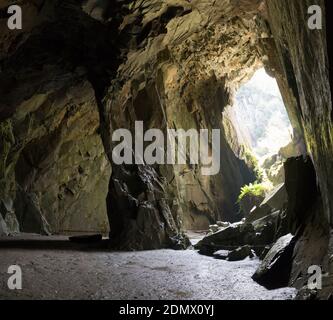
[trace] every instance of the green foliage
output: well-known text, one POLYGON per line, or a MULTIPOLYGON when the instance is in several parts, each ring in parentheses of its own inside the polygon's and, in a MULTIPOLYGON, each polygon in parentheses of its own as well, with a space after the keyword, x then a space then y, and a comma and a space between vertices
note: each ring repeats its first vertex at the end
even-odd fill
POLYGON ((260 183, 253 183, 255 184, 244 185, 241 189, 240 195, 239 195, 238 199, 238 203, 240 203, 243 198, 247 196, 264 197, 267 191, 267 187, 264 185, 260 183))

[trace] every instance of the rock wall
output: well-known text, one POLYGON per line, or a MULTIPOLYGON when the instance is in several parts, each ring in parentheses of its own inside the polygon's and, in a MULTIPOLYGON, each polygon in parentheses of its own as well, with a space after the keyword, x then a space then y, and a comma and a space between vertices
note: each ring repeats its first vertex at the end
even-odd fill
MULTIPOLYGON (((295 183, 301 185, 299 191, 293 190, 289 197, 289 206, 294 205, 301 210, 290 210, 288 214, 294 225, 293 232, 298 234, 299 238, 294 251, 293 264, 291 273, 290 284, 301 287, 307 283, 307 268, 312 265, 321 265, 326 272, 332 272, 332 250, 330 246, 330 227, 332 227, 332 185, 331 180, 333 152, 332 139, 332 101, 329 74, 331 59, 327 52, 326 23, 327 1, 288 1, 272 0, 267 2, 267 16, 276 47, 278 60, 275 72, 282 88, 291 88, 288 90, 282 89, 289 110, 296 128, 303 133, 304 140, 314 165, 315 178, 300 182, 307 177, 306 173, 291 169, 289 173, 293 178, 288 184, 295 185, 295 183), (323 14, 323 30, 310 30, 307 25, 309 16, 307 12, 309 7, 316 4, 321 7, 323 14), (316 189, 317 183, 321 194, 316 197, 302 196, 303 190, 316 189), (310 202, 306 207, 301 208, 300 202, 302 198, 310 202)), ((327 291, 323 290, 319 293, 319 297, 328 298, 327 291)))
POLYGON ((98 41, 93 31, 85 32, 88 41, 94 40, 93 50, 82 55, 86 43, 82 43, 78 36, 84 26, 88 30, 97 26, 91 25, 74 5, 38 1, 34 4, 25 2, 22 9, 25 14, 23 33, 10 31, 6 28, 6 19, 1 19, 1 35, 6 39, 2 39, 0 87, 1 141, 0 196, 3 218, 14 211, 22 231, 40 233, 61 233, 69 231, 98 231, 107 232, 109 228, 105 203, 111 171, 98 130, 99 126, 99 114, 94 90, 88 79, 88 72, 85 66, 92 62, 88 59, 98 59, 97 49, 98 41))
POLYGON ((271 28, 277 47, 284 74, 288 81, 288 85, 292 89, 297 102, 296 107, 300 125, 303 130, 308 150, 312 157, 316 170, 328 218, 331 219, 332 201, 329 177, 332 167, 332 106, 328 68, 328 61, 326 41, 326 26, 324 21, 322 30, 310 30, 307 25, 307 9, 314 4, 318 4, 324 11, 325 7, 324 1, 305 1, 289 4, 285 1, 270 1, 267 3, 271 28))
MULTIPOLYGON (((228 2, 216 4, 214 10, 198 1, 190 3, 183 1, 135 1, 128 8, 128 12, 120 27, 120 35, 128 42, 122 47, 123 61, 118 70, 117 79, 111 83, 106 96, 103 100, 103 118, 107 119, 104 134, 104 140, 110 141, 115 128, 127 128, 133 131, 135 120, 144 121, 144 128, 181 129, 221 129, 221 173, 210 177, 200 175, 200 167, 183 165, 169 166, 160 165, 154 168, 159 180, 163 180, 163 199, 173 214, 176 223, 187 229, 206 229, 209 223, 218 220, 236 221, 240 219, 236 202, 241 186, 255 180, 254 175, 239 155, 240 146, 236 138, 236 129, 230 126, 228 132, 223 125, 223 117, 228 117, 227 113, 222 114, 225 108, 232 103, 232 95, 237 82, 245 80, 260 64, 260 58, 256 46, 257 37, 255 32, 256 24, 252 22, 253 14, 249 13, 249 7, 236 7, 228 2)), ((133 192, 126 179, 114 171, 110 184, 110 197, 118 184, 125 185, 128 216, 132 217, 119 222, 122 228, 116 227, 114 231, 111 222, 120 219, 119 208, 124 208, 124 198, 117 199, 111 198, 109 214, 112 234, 123 239, 130 238, 133 230, 140 229, 138 214, 141 205, 147 202, 160 212, 156 194, 152 201, 147 193, 133 192), (126 235, 120 236, 118 232, 123 228, 126 235)))
POLYGON ((226 0, 213 8, 198 1, 123 1, 112 5, 107 1, 69 1, 20 1, 24 14, 24 30, 12 32, 6 28, 6 7, 10 2, 2 3, 1 36, 1 124, 2 136, 1 153, 2 201, 7 211, 15 212, 22 231, 49 232, 106 230, 106 197, 112 232, 122 234, 121 239, 128 239, 128 246, 148 247, 147 241, 153 242, 155 247, 164 246, 168 238, 179 235, 179 228, 194 229, 206 229, 210 223, 220 219, 233 221, 238 219, 236 200, 241 186, 254 180, 253 174, 239 154, 240 147, 232 129, 224 130, 222 111, 230 104, 234 84, 250 75, 261 62, 256 47, 255 23, 251 21, 260 1, 254 1, 251 6, 244 0, 239 7, 226 0), (221 173, 212 177, 201 176, 200 167, 159 165, 154 167, 135 166, 131 168, 113 166, 113 172, 110 184, 112 133, 118 127, 133 129, 135 120, 143 120, 146 128, 221 129, 221 173), (162 225, 158 241, 149 239, 157 225, 162 225), (135 233, 148 235, 148 240, 143 240, 135 233), (142 227, 142 221, 152 226, 142 227), (235 55, 236 47, 241 51, 235 55))

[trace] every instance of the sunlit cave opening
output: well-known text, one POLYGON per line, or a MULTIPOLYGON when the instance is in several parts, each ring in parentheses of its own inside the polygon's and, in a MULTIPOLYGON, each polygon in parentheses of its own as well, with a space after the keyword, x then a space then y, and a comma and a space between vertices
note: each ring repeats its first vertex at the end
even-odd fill
POLYGON ((268 75, 263 67, 256 71, 251 79, 240 87, 236 94, 234 106, 237 120, 241 127, 251 150, 258 159, 261 164, 268 158, 279 153, 280 149, 288 145, 292 140, 292 127, 276 80, 268 75))
POLYGON ((238 134, 241 134, 241 156, 254 173, 254 181, 248 184, 244 184, 240 190, 238 198, 239 210, 238 214, 240 219, 245 218, 250 220, 262 211, 263 203, 274 194, 285 194, 284 186, 285 178, 285 174, 284 165, 287 159, 298 154, 297 147, 294 140, 292 126, 276 80, 268 75, 263 67, 256 71, 250 80, 240 86, 235 95, 233 110, 235 125, 239 130, 238 134))

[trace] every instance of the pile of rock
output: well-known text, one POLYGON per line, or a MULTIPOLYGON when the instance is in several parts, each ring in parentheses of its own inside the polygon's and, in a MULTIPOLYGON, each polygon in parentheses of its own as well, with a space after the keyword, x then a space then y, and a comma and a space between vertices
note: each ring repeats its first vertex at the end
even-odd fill
POLYGON ((232 223, 228 222, 217 221, 216 224, 212 225, 209 226, 209 228, 208 235, 213 234, 226 228, 230 226, 231 224, 232 223))
POLYGON ((210 230, 206 237, 205 237, 194 246, 200 253, 213 256, 220 259, 224 259, 230 261, 242 260, 247 257, 251 257, 257 256, 262 259, 266 256, 274 243, 277 239, 279 233, 278 231, 281 221, 281 217, 284 213, 287 201, 287 194, 283 183, 274 189, 263 201, 258 207, 254 207, 247 218, 239 222, 233 224, 222 222, 218 222, 214 225, 210 225, 210 230))

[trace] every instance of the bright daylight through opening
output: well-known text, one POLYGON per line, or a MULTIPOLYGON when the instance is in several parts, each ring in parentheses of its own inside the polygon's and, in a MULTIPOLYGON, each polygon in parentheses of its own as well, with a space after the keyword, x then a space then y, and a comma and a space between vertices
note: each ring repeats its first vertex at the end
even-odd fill
POLYGON ((289 144, 292 139, 292 129, 280 91, 277 84, 276 80, 268 75, 263 67, 257 71, 250 80, 241 86, 237 92, 234 106, 236 113, 237 119, 245 134, 252 150, 260 162, 269 157, 278 153, 281 148, 289 144))

